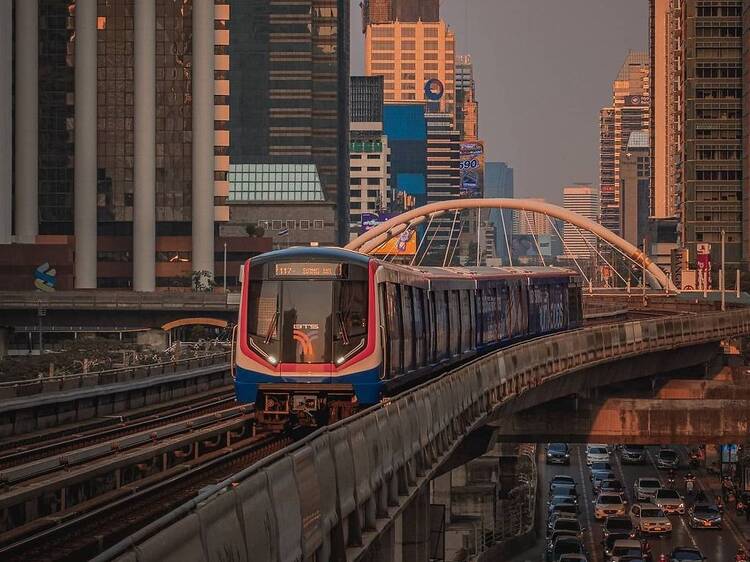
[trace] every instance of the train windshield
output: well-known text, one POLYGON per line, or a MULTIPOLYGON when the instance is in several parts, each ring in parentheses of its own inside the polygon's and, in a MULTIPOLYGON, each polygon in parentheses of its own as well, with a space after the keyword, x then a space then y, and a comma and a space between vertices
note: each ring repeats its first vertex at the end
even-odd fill
POLYGON ((361 280, 339 279, 299 279, 263 280, 259 266, 251 271, 248 307, 248 343, 253 350, 270 363, 329 363, 342 364, 366 346, 368 297, 366 277, 361 280))

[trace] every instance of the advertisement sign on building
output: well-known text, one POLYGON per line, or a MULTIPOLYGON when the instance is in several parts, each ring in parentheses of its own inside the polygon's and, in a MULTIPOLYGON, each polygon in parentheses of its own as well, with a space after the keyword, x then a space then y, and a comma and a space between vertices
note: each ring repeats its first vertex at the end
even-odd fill
POLYGON ((460 146, 460 163, 461 177, 460 198, 481 198, 483 194, 484 166, 485 162, 484 146, 482 141, 472 141, 470 142, 462 142, 460 146))
POLYGON ((711 290, 711 244, 705 243, 697 244, 697 254, 696 258, 697 264, 697 290, 711 290))
POLYGON ((375 250, 372 254, 380 255, 403 256, 412 256, 416 254, 417 246, 417 233, 413 230, 407 229, 398 236, 392 238, 375 250))

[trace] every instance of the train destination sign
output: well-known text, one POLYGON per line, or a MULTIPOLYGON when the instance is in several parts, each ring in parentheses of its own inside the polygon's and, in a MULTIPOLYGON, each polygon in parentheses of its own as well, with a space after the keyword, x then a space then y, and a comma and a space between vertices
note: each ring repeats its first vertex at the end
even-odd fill
POLYGON ((301 278, 341 278, 343 271, 342 264, 338 263, 312 262, 303 263, 297 262, 284 262, 275 264, 274 276, 278 278, 290 277, 301 278))

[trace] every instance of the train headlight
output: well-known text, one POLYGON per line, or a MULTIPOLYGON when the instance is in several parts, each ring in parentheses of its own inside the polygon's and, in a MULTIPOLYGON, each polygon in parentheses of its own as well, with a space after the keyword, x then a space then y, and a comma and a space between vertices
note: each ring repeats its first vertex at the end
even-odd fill
POLYGON ((336 364, 339 365, 341 365, 345 360, 345 358, 344 357, 340 357, 336 360, 336 364))
POLYGON ((274 356, 268 356, 268 360, 272 365, 276 365, 278 361, 274 356))

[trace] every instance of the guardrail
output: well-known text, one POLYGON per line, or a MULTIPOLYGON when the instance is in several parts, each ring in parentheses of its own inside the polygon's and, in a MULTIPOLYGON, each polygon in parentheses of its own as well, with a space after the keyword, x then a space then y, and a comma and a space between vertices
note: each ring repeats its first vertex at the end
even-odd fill
POLYGON ((327 560, 336 544, 347 544, 346 560, 359 560, 379 536, 371 530, 387 528, 399 516, 468 433, 485 424, 495 409, 547 380, 595 365, 653 352, 703 344, 750 333, 750 309, 723 313, 653 319, 591 327, 523 343, 475 360, 439 378, 317 432, 208 489, 189 502, 136 533, 95 559, 102 562, 124 554, 123 560, 180 560, 182 555, 210 559, 297 560, 318 556, 327 560))
POLYGON ((116 383, 122 383, 144 379, 154 376, 173 374, 197 368, 220 364, 229 362, 230 356, 229 351, 225 351, 166 362, 92 372, 17 381, 0 382, 0 400, 30 396, 46 393, 65 391, 116 383))
POLYGON ((0 291, 0 309, 36 309, 40 307, 51 309, 83 309, 100 310, 104 309, 123 310, 192 310, 230 310, 236 308, 236 298, 230 298, 229 293, 169 292, 143 293, 128 291, 56 291, 52 293, 44 293, 28 291, 0 291))

